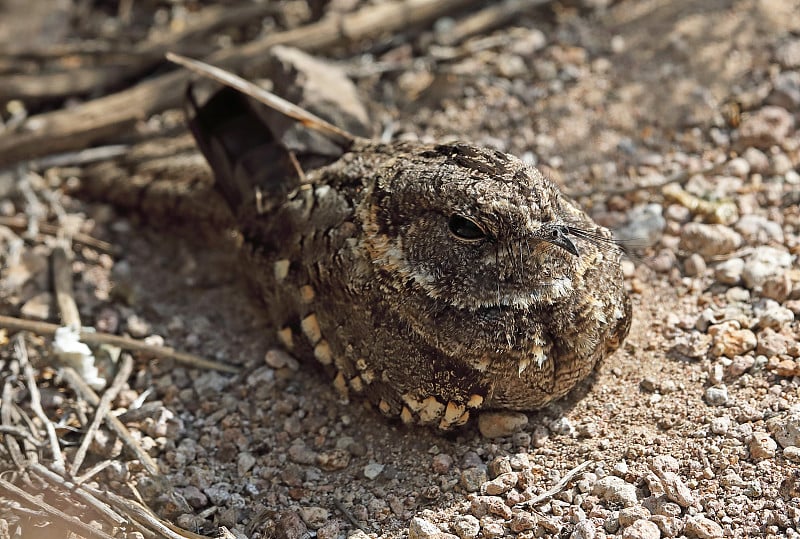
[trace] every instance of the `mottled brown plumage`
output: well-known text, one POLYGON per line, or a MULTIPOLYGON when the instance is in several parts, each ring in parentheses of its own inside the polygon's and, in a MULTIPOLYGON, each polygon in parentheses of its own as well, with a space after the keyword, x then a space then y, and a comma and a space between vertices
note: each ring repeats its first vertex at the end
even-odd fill
MULTIPOLYGON (((322 152, 317 142, 285 137, 285 121, 276 129, 273 115, 241 94, 225 88, 203 106, 192 105, 190 125, 216 176, 216 187, 231 208, 244 244, 247 271, 256 283, 279 340, 289 351, 326 369, 343 395, 364 395, 387 416, 446 429, 464 424, 475 411, 483 409, 532 410, 565 395, 626 337, 632 311, 620 269, 620 251, 607 230, 596 224, 536 169, 507 154, 466 144, 427 145, 403 142, 384 144, 355 137, 333 137, 322 152)), ((313 130, 316 118, 303 122, 313 130)))

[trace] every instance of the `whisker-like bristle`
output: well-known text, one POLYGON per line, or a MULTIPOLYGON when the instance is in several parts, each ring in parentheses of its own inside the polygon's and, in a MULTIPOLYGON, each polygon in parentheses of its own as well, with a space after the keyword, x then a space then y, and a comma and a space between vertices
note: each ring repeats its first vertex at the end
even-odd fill
POLYGON ((614 250, 618 249, 625 255, 629 257, 636 258, 634 251, 638 249, 636 240, 630 240, 604 236, 594 232, 570 226, 566 229, 571 235, 589 242, 602 250, 614 250))

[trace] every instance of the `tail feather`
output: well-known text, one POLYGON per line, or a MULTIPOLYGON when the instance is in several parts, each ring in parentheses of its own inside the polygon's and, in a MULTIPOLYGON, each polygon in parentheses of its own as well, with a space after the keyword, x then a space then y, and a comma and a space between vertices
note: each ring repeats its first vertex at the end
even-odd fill
POLYGON ((269 211, 271 205, 283 200, 286 194, 298 185, 301 173, 297 168, 316 167, 333 162, 349 147, 355 137, 312 114, 237 76, 201 62, 170 54, 167 58, 225 85, 203 104, 198 104, 190 84, 186 102, 189 127, 200 149, 214 172, 216 189, 221 193, 235 215, 242 215, 242 209, 258 206, 258 211, 269 211))
POLYGON ((258 184, 257 173, 275 169, 275 161, 280 159, 283 152, 278 148, 270 131, 251 110, 245 95, 226 87, 218 91, 202 106, 198 105, 191 84, 187 89, 187 112, 189 127, 201 151, 211 167, 215 177, 215 186, 225 199, 235 215, 243 203, 247 201, 258 184), (260 157, 262 169, 252 168, 254 154, 260 157))

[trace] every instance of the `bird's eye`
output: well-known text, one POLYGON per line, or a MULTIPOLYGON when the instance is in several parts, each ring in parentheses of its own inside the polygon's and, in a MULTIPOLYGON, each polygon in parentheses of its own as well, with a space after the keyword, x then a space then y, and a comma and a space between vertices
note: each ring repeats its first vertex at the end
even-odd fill
POLYGON ((482 229, 475 221, 457 214, 453 214, 450 218, 448 224, 450 232, 458 239, 469 241, 476 241, 485 238, 486 234, 482 229))

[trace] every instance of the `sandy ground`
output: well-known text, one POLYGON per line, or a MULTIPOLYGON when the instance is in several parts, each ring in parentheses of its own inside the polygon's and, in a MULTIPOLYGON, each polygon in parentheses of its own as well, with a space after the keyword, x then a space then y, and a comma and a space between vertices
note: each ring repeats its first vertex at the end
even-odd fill
MULTIPOLYGON (((158 462, 163 475, 153 480, 112 440, 98 443, 91 455, 119 463, 92 478, 98 485, 127 495, 133 483, 158 515, 185 528, 208 534, 221 524, 246 537, 460 537, 716 537, 797 536, 800 529, 800 350, 799 183, 800 137, 800 3, 796 1, 672 2, 621 2, 605 9, 582 11, 561 7, 532 12, 490 34, 499 44, 441 64, 413 60, 437 40, 431 31, 371 59, 339 57, 370 104, 375 126, 401 138, 463 139, 493 146, 537 163, 569 193, 600 192, 577 198, 597 220, 615 228, 630 222, 634 236, 650 238, 626 265, 627 283, 634 300, 634 325, 623 347, 602 365, 595 376, 565 400, 528 416, 528 424, 506 438, 486 439, 474 424, 450 436, 390 423, 360 402, 342 403, 327 378, 272 349, 260 309, 241 276, 230 241, 191 225, 168 225, 64 196, 60 201, 91 235, 110 241, 121 253, 113 259, 78 245, 73 263, 77 301, 85 323, 245 367, 240 377, 190 369, 169 360, 140 361, 114 407, 125 408, 143 392, 153 407, 131 426, 158 462), (656 188, 609 195, 607 190, 660 182, 672 173, 725 160, 722 172, 685 181, 683 195, 656 188), (731 200, 736 213, 716 227, 695 232, 685 223, 714 221, 714 207, 731 200), (573 468, 588 463, 567 486, 531 507, 522 503, 550 489, 573 468), (366 68, 377 59, 407 61, 405 70, 374 74, 366 68), (744 275, 763 253, 768 276, 759 282, 744 275), (775 93, 786 72, 794 72, 794 95, 775 93), (647 206, 663 221, 638 219, 634 210, 647 206), (786 255, 760 251, 766 245, 786 255), (742 216, 758 215, 755 225, 742 216)), ((0 313, 18 316, 30 299, 47 290, 46 257, 52 242, 26 241, 18 258, 5 257, 0 313), (29 269, 28 280, 11 281, 18 265, 29 269)), ((29 527, 36 518, 0 502, 0 519, 29 527)), ((30 338, 33 365, 45 365, 48 342, 30 338)), ((23 212, 21 198, 12 194, 2 209, 5 215, 23 212)), ((14 352, 8 331, 0 365, 7 369, 14 352)), ((49 377, 41 386, 71 395, 49 377)), ((53 406, 47 410, 56 418, 70 409, 53 406)))

